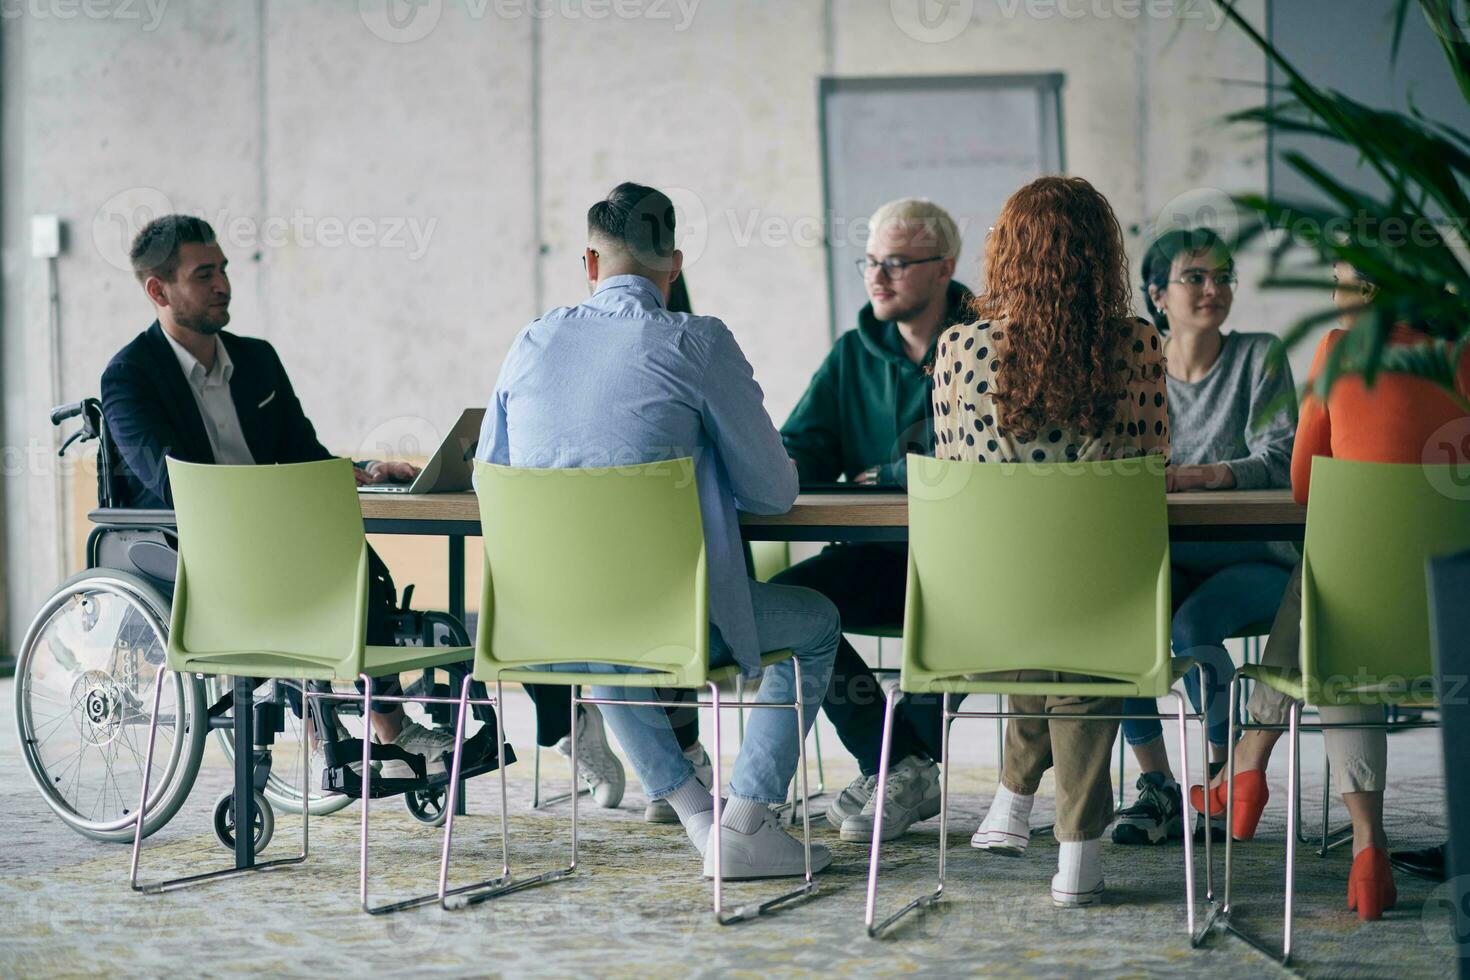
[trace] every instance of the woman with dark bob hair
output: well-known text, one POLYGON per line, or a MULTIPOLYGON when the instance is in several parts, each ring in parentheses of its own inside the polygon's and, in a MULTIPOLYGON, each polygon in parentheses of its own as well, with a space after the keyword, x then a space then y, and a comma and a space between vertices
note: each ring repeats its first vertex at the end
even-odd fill
MULTIPOLYGON (((936 355, 934 405, 937 456, 942 458, 987 462, 1052 462, 1106 460, 1167 453, 1169 444, 1162 345, 1155 327, 1131 315, 1129 278, 1121 231, 1107 199, 1082 178, 1043 177, 1010 196, 986 242, 984 288, 973 302, 977 321, 943 334, 936 355)), ((1123 702, 1116 698, 1051 698, 1012 696, 1014 711, 1066 715, 1065 720, 1012 719, 1007 724, 1005 761, 996 797, 971 842, 974 847, 1019 856, 1029 843, 1029 815, 1042 774, 1055 765, 1057 789, 1055 835, 1060 844, 1058 870, 1052 881, 1052 901, 1061 907, 1094 904, 1102 896, 1101 839, 1114 814, 1108 764, 1119 723, 1103 719, 1075 720, 1078 716, 1119 714, 1123 702)), ((1016 680, 1092 679, 1040 671, 1021 671, 1016 680)))

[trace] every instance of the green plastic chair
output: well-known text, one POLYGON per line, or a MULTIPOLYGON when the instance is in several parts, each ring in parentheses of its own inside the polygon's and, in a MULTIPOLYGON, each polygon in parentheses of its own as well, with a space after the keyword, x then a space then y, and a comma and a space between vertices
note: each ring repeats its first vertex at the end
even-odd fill
MULTIPOLYGON (((692 459, 682 459, 625 467, 573 469, 523 469, 476 462, 475 477, 484 541, 483 587, 472 674, 462 686, 439 884, 439 900, 445 909, 462 907, 574 875, 578 862, 578 796, 571 797, 571 861, 567 866, 513 881, 508 846, 505 766, 501 765, 501 873, 498 877, 450 889, 448 875, 470 681, 494 683, 498 705, 503 682, 571 686, 573 720, 580 703, 665 706, 674 702, 607 700, 580 696, 579 686, 707 689, 714 717, 711 759, 716 791, 710 845, 717 850, 712 907, 721 925, 748 918, 814 893, 804 740, 799 750, 806 871, 801 887, 772 899, 726 912, 720 866, 721 774, 720 684, 738 677, 738 666, 710 669, 707 566, 692 459), (586 662, 636 668, 638 673, 562 672, 548 667, 586 662)), ((800 700, 790 704, 749 704, 744 707, 795 710, 799 731, 806 727, 800 700)), ((790 649, 763 654, 763 667, 793 658, 790 649)), ((571 763, 576 772, 576 725, 572 724, 571 763)), ((796 662, 796 690, 800 690, 800 664, 796 662)))
MULTIPOLYGON (((1470 502, 1447 495, 1437 488, 1455 485, 1452 465, 1384 464, 1315 457, 1312 465, 1303 561, 1300 670, 1249 664, 1236 672, 1231 688, 1249 678, 1295 700, 1285 728, 1289 737, 1288 800, 1296 799, 1299 788, 1299 746, 1301 729, 1388 728, 1386 724, 1332 725, 1300 721, 1303 706, 1364 704, 1433 706, 1433 688, 1425 562, 1470 547, 1470 502)), ((1288 805, 1283 938, 1279 960, 1289 963, 1292 947, 1297 808, 1288 805)), ((1226 838, 1224 901, 1217 916, 1222 927, 1263 950, 1265 946, 1231 921, 1232 834, 1226 838)), ((1279 730, 1283 727, 1241 723, 1232 710, 1230 745, 1243 730, 1279 730)), ((1227 825, 1233 818, 1233 793, 1227 793, 1227 825)), ((1228 761, 1228 779, 1234 784, 1234 751, 1228 761)))
MULTIPOLYGON (((1171 656, 1169 551, 1163 463, 1160 457, 1092 463, 1024 464, 958 462, 909 456, 909 563, 900 685, 887 694, 878 796, 885 795, 894 710, 900 691, 943 694, 939 874, 938 887, 875 925, 876 893, 880 865, 883 807, 876 810, 864 922, 874 938, 908 913, 940 901, 944 890, 947 837, 950 726, 955 718, 1049 717, 1008 711, 966 712, 950 709, 951 697, 973 694, 1175 698, 1177 714, 1134 715, 1177 720, 1184 771, 1189 772, 1185 720, 1199 720, 1201 750, 1207 752, 1205 718, 1188 710, 1186 695, 1173 687, 1196 662, 1171 656), (994 679, 985 675, 1014 670, 1038 670, 1090 675, 1093 681, 1030 682, 994 679), (977 560, 1003 572, 978 582, 973 573, 977 560)), ((1192 835, 1184 835, 1187 927, 1197 945, 1192 835)), ((1206 884, 1210 889, 1210 835, 1206 835, 1206 884)))
MULTIPOLYGON (((157 722, 157 705, 166 672, 275 678, 302 681, 362 680, 366 689, 363 695, 314 691, 302 684, 305 706, 322 699, 362 701, 365 719, 371 711, 371 680, 464 661, 470 648, 367 646, 368 549, 350 460, 340 459, 274 466, 204 465, 168 459, 168 465, 178 527, 179 553, 164 672, 160 670, 147 751, 151 761, 157 722)), ((136 824, 130 875, 133 890, 154 893, 180 885, 304 861, 308 854, 309 807, 302 807, 302 853, 293 857, 149 884, 138 882, 142 824, 136 824)), ((368 826, 371 791, 370 738, 363 739, 359 900, 366 913, 431 902, 436 896, 375 908, 368 901, 368 826)), ((309 790, 307 722, 302 725, 303 799, 309 790)), ((150 761, 146 761, 142 799, 147 798, 150 761)), ((397 702, 429 700, 421 698, 377 698, 397 702)))

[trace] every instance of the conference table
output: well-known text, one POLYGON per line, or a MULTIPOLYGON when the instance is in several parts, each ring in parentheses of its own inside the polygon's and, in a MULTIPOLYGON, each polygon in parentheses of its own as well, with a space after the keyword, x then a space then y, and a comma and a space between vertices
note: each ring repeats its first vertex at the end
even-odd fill
MULTIPOLYGON (((742 535, 748 540, 773 540, 819 542, 890 542, 907 540, 908 508, 905 492, 855 490, 846 492, 802 493, 789 511, 779 515, 741 514, 742 535)), ((1171 541, 1301 541, 1304 535, 1306 510, 1294 501, 1289 490, 1171 492, 1166 500, 1171 541)), ((367 533, 442 536, 448 538, 449 612, 462 620, 465 610, 465 538, 482 535, 476 496, 468 492, 437 494, 359 494, 367 533)))

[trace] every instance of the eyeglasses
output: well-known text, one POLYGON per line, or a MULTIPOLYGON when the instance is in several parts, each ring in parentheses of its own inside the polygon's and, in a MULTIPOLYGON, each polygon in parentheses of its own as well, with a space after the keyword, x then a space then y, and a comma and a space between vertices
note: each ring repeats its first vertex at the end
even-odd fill
POLYGON ((881 269, 891 281, 901 279, 909 268, 916 265, 940 261, 947 257, 941 255, 922 259, 912 260, 897 258, 891 258, 880 261, 872 260, 866 257, 856 260, 856 266, 862 275, 866 276, 881 269))
POLYGON ((1212 275, 1201 272, 1188 272, 1176 279, 1167 280, 1168 282, 1181 284, 1195 290, 1202 289, 1207 281, 1212 281, 1216 288, 1221 290, 1232 289, 1238 283, 1238 277, 1233 272, 1225 273, 1217 273, 1212 275))

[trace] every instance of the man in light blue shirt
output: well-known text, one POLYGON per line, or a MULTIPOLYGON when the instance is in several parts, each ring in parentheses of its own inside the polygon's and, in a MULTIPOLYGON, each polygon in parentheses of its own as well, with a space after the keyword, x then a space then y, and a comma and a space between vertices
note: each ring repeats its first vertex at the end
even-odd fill
MULTIPOLYGON (((730 330, 717 318, 668 312, 668 289, 679 273, 683 255, 674 248, 674 209, 665 194, 625 182, 589 210, 585 266, 593 295, 581 305, 553 310, 523 329, 508 354, 487 411, 477 456, 492 463, 531 468, 591 468, 693 457, 708 558, 712 662, 738 664, 747 678, 761 675, 760 652, 791 648, 800 663, 808 729, 826 691, 840 630, 836 608, 814 590, 753 582, 746 574, 737 511, 771 514, 787 511, 797 497, 797 473, 763 404, 763 394, 730 330)), ((794 712, 754 711, 730 783, 731 798, 722 818, 722 871, 725 878, 754 878, 803 873, 803 846, 778 827, 770 806, 784 801, 799 755, 794 712)), ((696 779, 662 708, 605 705, 604 713, 650 797, 667 799, 702 854, 711 821, 712 793, 696 779)), ((796 682, 789 662, 765 670, 759 699, 790 702, 796 682)), ((597 698, 650 699, 651 689, 596 688, 597 698)), ((827 849, 813 846, 813 871, 831 863, 827 849)), ((705 874, 713 874, 713 852, 706 855, 705 874)))

